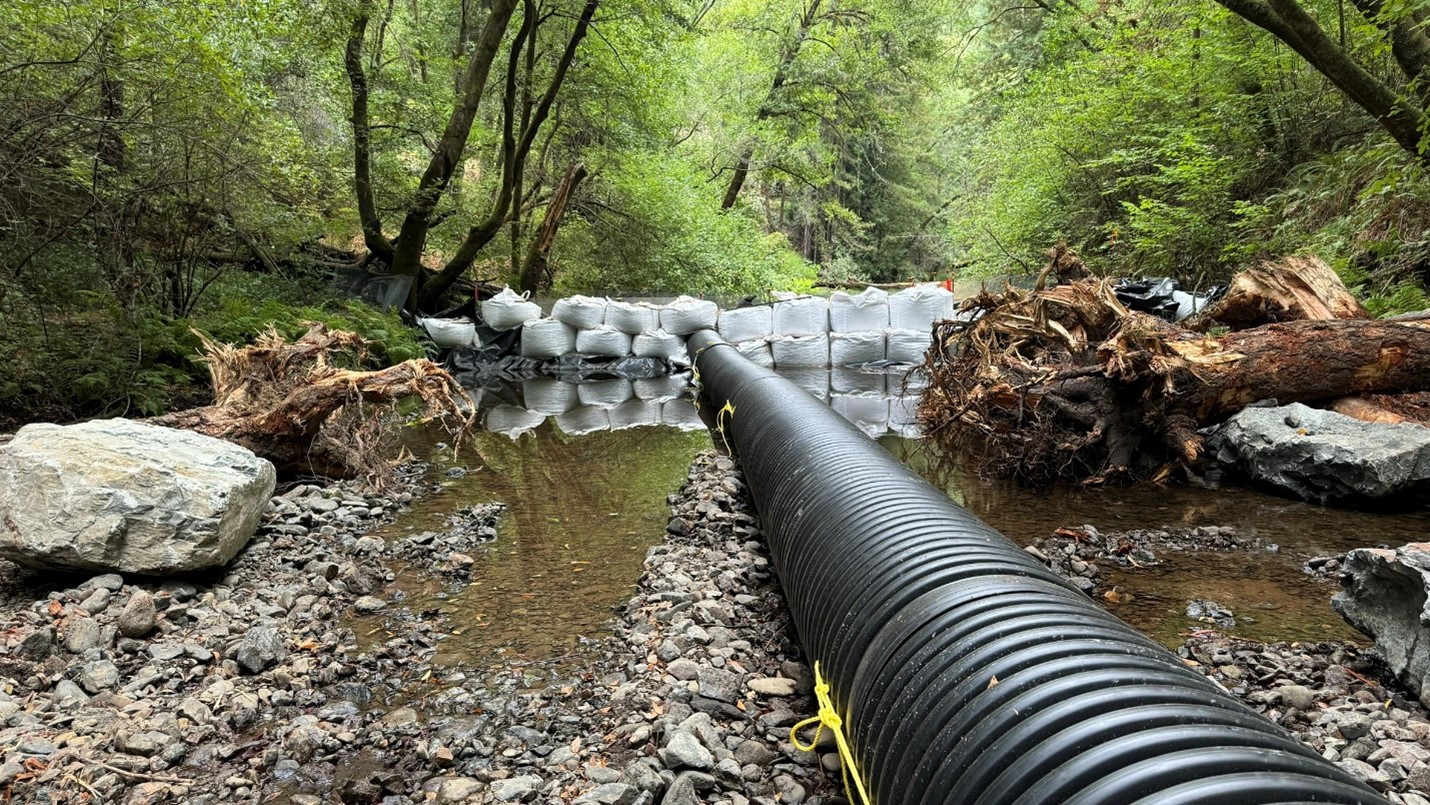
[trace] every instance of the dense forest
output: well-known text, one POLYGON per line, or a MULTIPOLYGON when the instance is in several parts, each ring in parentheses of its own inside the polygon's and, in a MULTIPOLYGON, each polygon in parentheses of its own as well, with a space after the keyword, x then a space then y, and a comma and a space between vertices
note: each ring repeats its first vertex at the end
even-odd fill
POLYGON ((1067 242, 1101 273, 1175 276, 1189 287, 1206 287, 1265 257, 1312 252, 1331 264, 1374 314, 1424 307, 1430 256, 1430 197, 1424 136, 1430 119, 1430 3, 1423 0, 974 1, 806 0, 193 0, 14 0, 0 34, 0 415, 0 430, 31 419, 154 413, 198 401, 197 330, 218 341, 249 340, 270 324, 296 335, 306 319, 337 324, 375 339, 377 362, 416 356, 422 347, 398 318, 352 298, 355 278, 384 275, 389 297, 408 310, 441 310, 485 281, 541 292, 756 294, 817 283, 1035 274, 1053 243, 1067 242))

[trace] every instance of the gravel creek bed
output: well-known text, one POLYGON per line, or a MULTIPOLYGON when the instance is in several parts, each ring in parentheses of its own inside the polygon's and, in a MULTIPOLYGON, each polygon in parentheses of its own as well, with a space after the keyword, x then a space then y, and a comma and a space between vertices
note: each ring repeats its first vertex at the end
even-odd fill
MULTIPOLYGON (((412 612, 392 585, 397 567, 414 567, 459 589, 504 514, 502 505, 468 507, 450 515, 447 530, 387 542, 367 534, 427 490, 424 465, 409 466, 394 489, 375 495, 346 484, 296 486, 273 499, 260 531, 229 568, 207 577, 162 581, 104 575, 82 580, 0 566, 0 794, 16 802, 113 803, 599 803, 603 805, 843 803, 839 761, 827 736, 815 752, 798 751, 789 741, 789 726, 813 713, 810 673, 801 656, 741 477, 732 461, 707 452, 696 457, 684 487, 672 497, 666 539, 649 550, 637 590, 603 634, 584 637, 579 669, 484 668, 434 664, 443 637, 469 624, 449 622, 439 609, 412 612), (383 617, 384 628, 360 636, 344 625, 355 614, 383 617)), ((1430 805, 1430 719, 1366 651, 1341 643, 1259 644, 1218 633, 1213 605, 1177 653, 1249 704, 1399 803, 1430 805)), ((1238 540, 1230 528, 1105 534, 1066 528, 1028 549, 1091 594, 1099 595, 1099 562, 1136 567, 1166 550, 1275 550, 1238 540)))

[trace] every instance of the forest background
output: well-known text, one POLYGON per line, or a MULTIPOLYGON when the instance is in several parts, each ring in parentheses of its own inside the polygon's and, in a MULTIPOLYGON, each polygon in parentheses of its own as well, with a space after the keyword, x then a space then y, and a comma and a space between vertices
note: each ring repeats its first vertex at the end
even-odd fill
POLYGON ((373 338, 376 363, 418 356, 422 346, 398 319, 340 294, 341 280, 372 271, 405 279, 404 308, 438 311, 487 281, 552 293, 753 295, 830 283, 1035 274, 1053 243, 1068 242, 1100 273, 1176 277, 1189 289, 1207 288, 1261 258, 1310 252, 1329 262, 1376 314, 1430 307, 1430 196, 1425 145, 1430 94, 1430 0, 1002 0, 185 0, 11 0, 0 47, 0 431, 37 419, 150 414, 203 401, 195 330, 228 342, 249 340, 270 324, 295 335, 302 320, 321 320, 373 338))

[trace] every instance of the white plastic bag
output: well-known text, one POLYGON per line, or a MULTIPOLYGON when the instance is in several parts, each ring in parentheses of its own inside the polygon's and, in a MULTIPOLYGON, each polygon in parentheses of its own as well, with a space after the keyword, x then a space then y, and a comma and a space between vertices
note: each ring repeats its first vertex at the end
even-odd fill
POLYGON ((685 296, 681 296, 659 309, 659 325, 662 330, 677 335, 688 335, 702 329, 716 328, 719 315, 719 309, 715 302, 685 296))
POLYGON ((592 329, 604 325, 608 303, 606 299, 580 295, 575 295, 555 302, 552 309, 551 318, 579 329, 592 329))
POLYGON ((888 293, 883 290, 871 287, 854 296, 843 292, 834 292, 829 299, 830 332, 848 333, 888 329, 889 323, 888 293))
POLYGON ((592 329, 578 331, 576 335, 576 352, 582 355, 604 357, 623 357, 631 353, 632 339, 630 335, 608 326, 602 326, 592 329))
POLYGON ((796 367, 808 368, 812 367, 823 368, 829 364, 830 354, 830 340, 827 334, 804 336, 775 336, 769 339, 772 357, 777 368, 796 367))
POLYGON ((886 340, 887 359, 892 362, 904 364, 922 364, 927 350, 932 345, 932 332, 928 329, 922 330, 888 330, 886 340))
POLYGON ((466 318, 455 318, 451 319, 418 317, 417 321, 435 345, 442 348, 454 348, 479 346, 475 323, 466 318))
POLYGON ((528 321, 541 318, 542 313, 539 305, 528 300, 529 294, 517 294, 509 288, 505 288, 492 298, 481 301, 481 315, 487 326, 497 330, 510 330, 521 326, 528 321))
POLYGON ((954 298, 951 292, 939 285, 917 285, 892 295, 889 299, 890 329, 931 330, 934 321, 952 318, 954 313, 954 298))
POLYGON ((886 377, 883 373, 875 372, 862 372, 856 369, 841 366, 831 369, 829 380, 831 390, 837 394, 859 394, 869 396, 886 396, 886 377))
POLYGON ((722 338, 731 343, 736 343, 764 339, 773 334, 773 308, 770 304, 757 306, 724 310, 720 312, 717 328, 722 338))
POLYGON ((797 336, 826 334, 829 330, 829 304, 827 298, 806 296, 776 302, 773 306, 773 333, 777 335, 792 335, 797 336))
POLYGON ((597 432, 609 430, 610 426, 609 415, 607 409, 590 406, 580 406, 555 417, 554 420, 558 428, 567 435, 576 436, 597 432))
POLYGON ((520 347, 521 357, 544 359, 556 358, 575 351, 576 341, 576 331, 568 325, 552 319, 537 319, 523 323, 520 347))
POLYGON ((682 374, 670 374, 648 379, 637 379, 632 381, 633 391, 637 399, 651 401, 662 401, 683 396, 688 388, 688 375, 682 374))
POLYGON ((668 361, 687 362, 685 339, 661 329, 647 333, 638 334, 632 340, 632 353, 639 357, 657 358, 668 361))
POLYGON ((885 360, 885 336, 882 330, 850 333, 831 333, 830 338, 830 363, 836 366, 847 366, 875 362, 885 360))
POLYGON ((665 425, 673 427, 683 431, 691 431, 702 430, 706 428, 693 401, 686 399, 680 398, 665 401, 661 406, 661 422, 665 425))
POLYGON ((557 415, 567 412, 580 404, 576 385, 548 377, 534 377, 522 380, 523 400, 526 409, 548 415, 557 415))
POLYGON ((788 368, 782 367, 778 369, 779 374, 821 401, 827 402, 830 394, 830 370, 826 368, 788 368))
POLYGON ((583 405, 593 406, 606 409, 611 409, 633 398, 631 382, 624 377, 583 383, 578 386, 578 398, 583 405))
POLYGON ((485 422, 486 429, 492 432, 499 433, 513 439, 533 430, 546 420, 546 414, 508 405, 501 405, 487 411, 485 422))
POLYGON ((660 424, 662 407, 660 402, 632 399, 609 410, 610 430, 621 430, 638 427, 652 426, 660 424))
POLYGON ((605 324, 622 332, 633 335, 658 329, 658 309, 646 303, 632 303, 613 301, 608 304, 606 311, 605 324))
POLYGON ((889 402, 885 397, 856 394, 846 395, 835 394, 831 396, 830 406, 872 438, 877 438, 888 431, 889 413, 889 402))
POLYGON ((757 339, 759 340, 745 341, 734 344, 737 350, 745 357, 757 365, 767 368, 774 368, 774 362, 769 343, 766 339, 757 339))

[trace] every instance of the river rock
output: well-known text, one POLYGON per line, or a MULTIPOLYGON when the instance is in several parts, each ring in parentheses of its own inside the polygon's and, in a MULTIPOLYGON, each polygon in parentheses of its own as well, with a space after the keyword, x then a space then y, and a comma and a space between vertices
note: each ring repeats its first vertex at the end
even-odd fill
POLYGON ((245 449, 204 435, 115 418, 68 425, 34 424, 23 427, 0 452, 0 556, 24 565, 48 569, 119 571, 154 575, 203 569, 226 564, 253 534, 275 485, 274 466, 245 449))
POLYGON ((274 627, 256 627, 248 630, 234 652, 234 659, 243 670, 249 673, 256 674, 285 658, 288 654, 287 642, 281 633, 274 627))
POLYGON ((1427 592, 1430 588, 1430 543, 1412 543, 1393 550, 1368 548, 1349 551, 1344 560, 1341 578, 1342 590, 1332 598, 1332 607, 1350 624, 1375 639, 1377 649, 1392 672, 1418 696, 1423 704, 1430 705, 1430 625, 1430 610, 1427 606, 1427 592))
POLYGON ((157 611, 153 596, 146 591, 141 590, 134 593, 124 607, 118 619, 118 630, 123 636, 133 638, 142 638, 155 628, 157 617, 157 611))
POLYGON ((1255 480, 1306 499, 1323 503, 1350 498, 1381 498, 1393 495, 1422 493, 1430 489, 1430 429, 1414 423, 1367 423, 1339 413, 1311 408, 1300 403, 1276 407, 1248 407, 1212 431, 1207 439, 1211 455, 1255 480))

